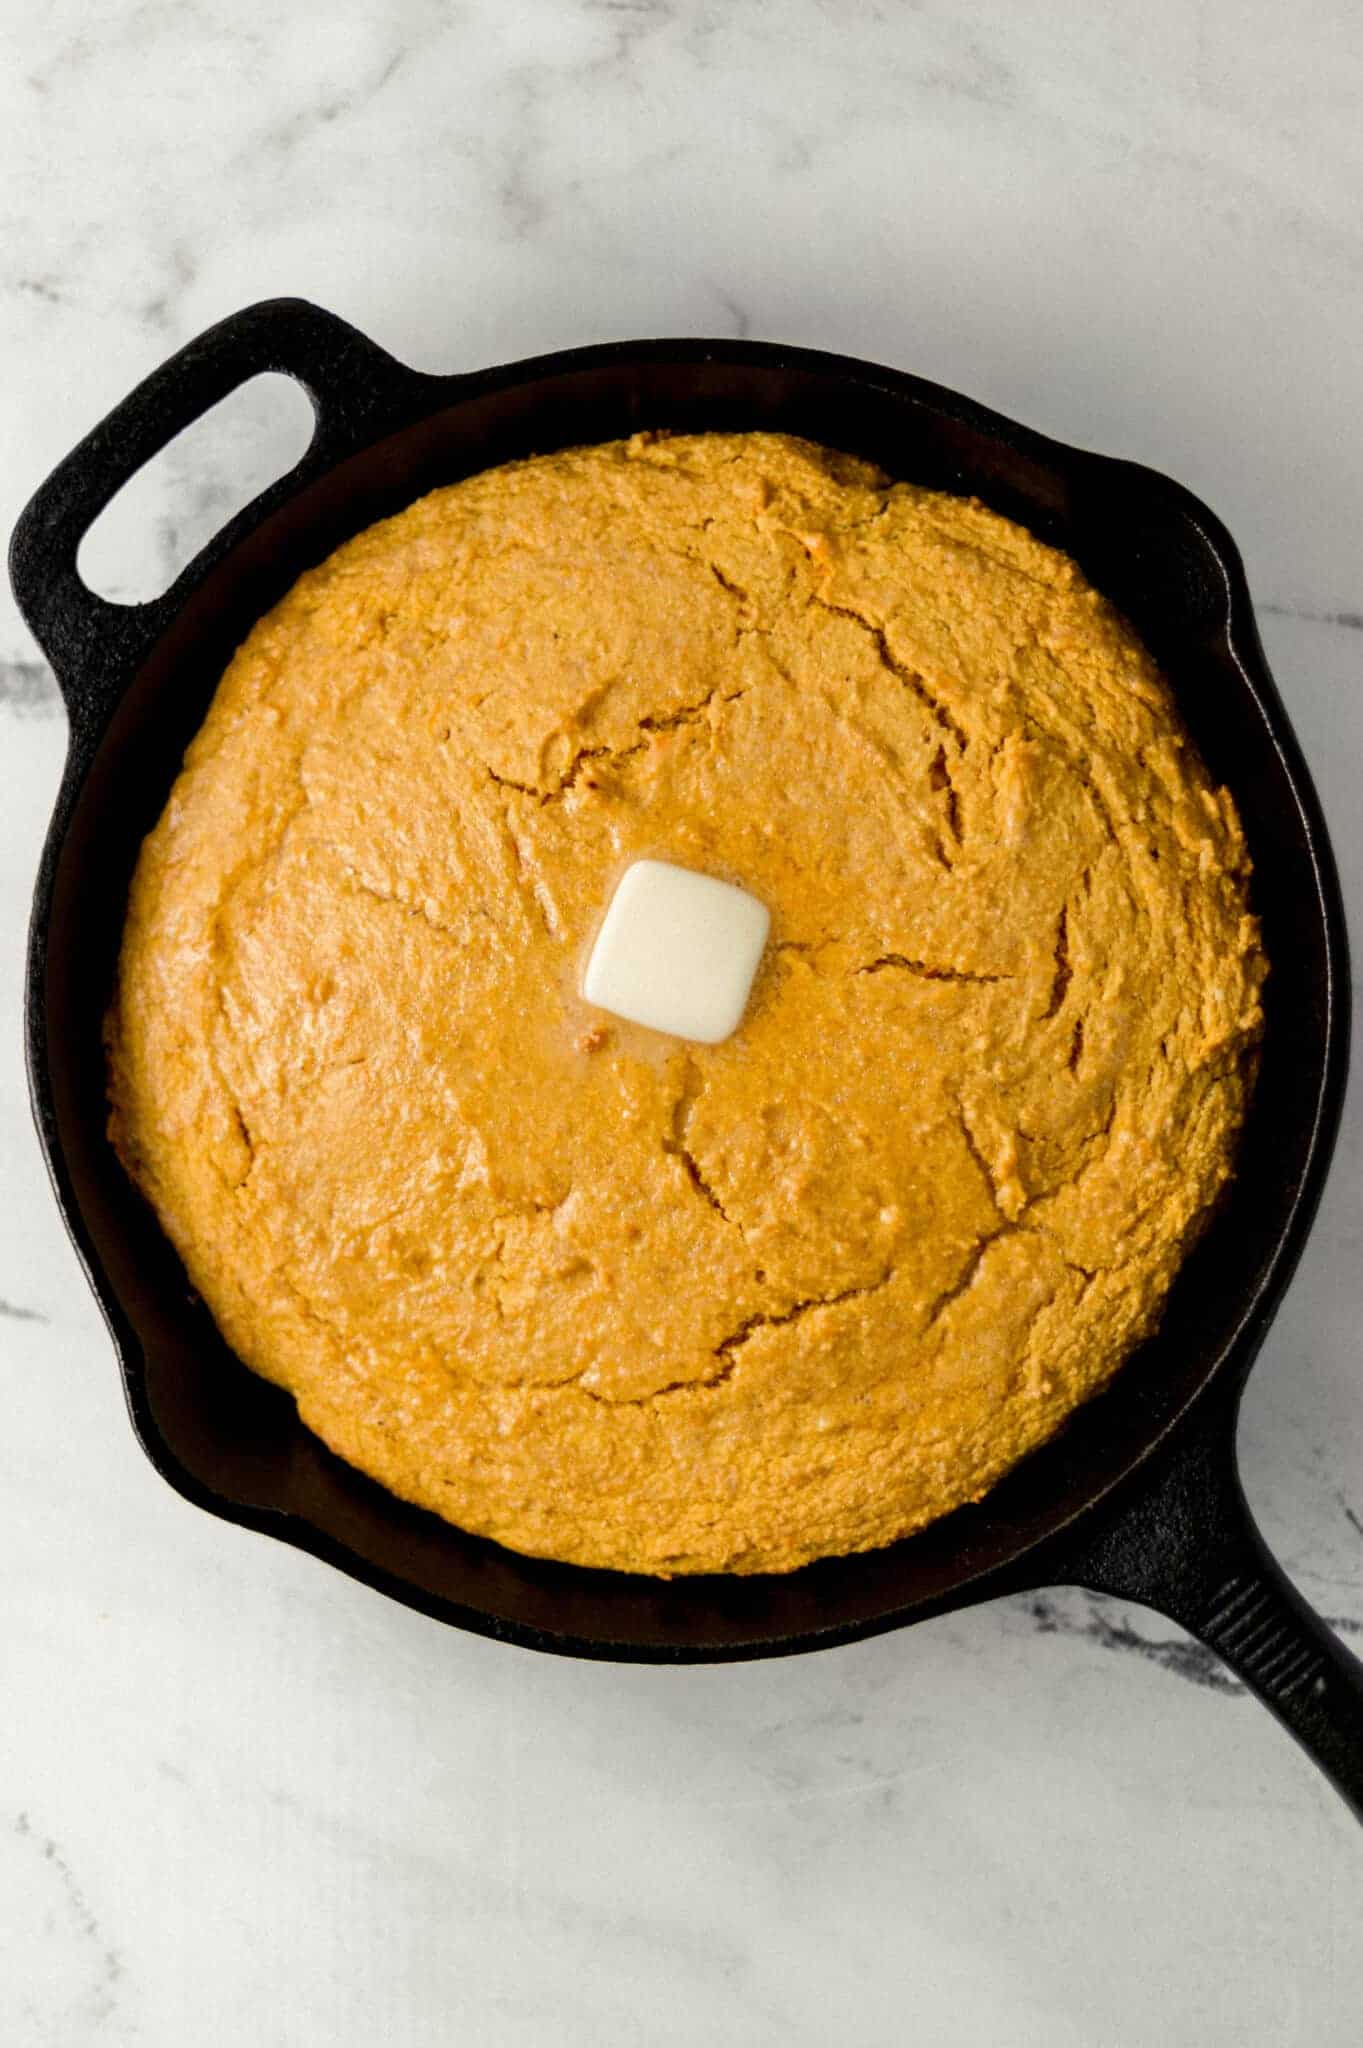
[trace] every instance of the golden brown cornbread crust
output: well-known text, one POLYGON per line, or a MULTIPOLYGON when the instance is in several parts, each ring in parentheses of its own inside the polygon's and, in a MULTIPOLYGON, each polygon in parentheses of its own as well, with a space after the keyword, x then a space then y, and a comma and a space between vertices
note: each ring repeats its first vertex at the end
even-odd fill
POLYGON ((1264 969, 1232 800, 1211 786, 1149 658, 1071 562, 976 503, 891 484, 861 463, 784 437, 707 435, 579 448, 476 476, 361 534, 297 584, 234 657, 135 875, 110 1030, 113 1137, 231 1343, 336 1451, 404 1497, 520 1550, 649 1573, 775 1570, 884 1543, 981 1494, 1109 1376, 1156 1316, 1174 1270, 1226 1178, 1246 1099, 1264 969), (623 1026, 582 1004, 577 978, 597 920, 623 867, 652 854, 738 881, 772 909, 772 938, 743 1028, 719 1047, 690 1047, 623 1026))

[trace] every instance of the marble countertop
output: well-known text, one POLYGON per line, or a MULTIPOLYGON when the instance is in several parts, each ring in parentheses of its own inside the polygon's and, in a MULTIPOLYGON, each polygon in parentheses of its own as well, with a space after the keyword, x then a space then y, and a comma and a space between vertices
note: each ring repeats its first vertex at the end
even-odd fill
MULTIPOLYGON (((132 1442, 107 1339, 55 1216, 30 1128, 18 1045, 25 904, 65 742, 52 682, 8 601, 0 611, 0 1615, 5 1704, 0 1757, 0 2034, 9 2048, 95 2043, 537 2048, 702 2043, 1031 2048, 1355 2042, 1363 1996, 1363 1841, 1341 1805, 1262 1710, 1160 1618, 1072 1592, 1002 1602, 856 1647, 781 1663, 668 1671, 559 1663, 443 1629, 282 1547, 199 1514, 165 1488, 132 1442)), ((0 337, 3 525, 70 444, 161 357, 219 314, 274 292, 314 296, 424 368, 460 369, 589 339, 668 333, 750 334, 839 349, 926 373, 1059 435, 1168 468, 1213 503, 1242 543, 1269 653, 1323 794, 1351 903, 1363 903, 1363 480, 1357 428, 1363 415, 1363 38, 1345 0, 970 5, 861 0, 343 0, 323 13, 247 0, 53 0, 4 24, 0 337)), ((1266 1533, 1306 1595, 1354 1639, 1363 1634, 1363 1113, 1355 1093, 1317 1231, 1254 1376, 1241 1427, 1246 1486, 1266 1533)), ((298 409, 266 383, 116 507, 85 565, 112 595, 145 594, 298 446, 298 409)))

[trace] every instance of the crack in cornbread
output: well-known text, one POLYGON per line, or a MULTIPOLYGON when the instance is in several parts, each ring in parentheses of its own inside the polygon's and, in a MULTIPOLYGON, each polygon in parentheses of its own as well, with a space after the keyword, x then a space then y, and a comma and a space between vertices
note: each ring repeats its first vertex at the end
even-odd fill
POLYGON ((109 1032, 113 1138, 231 1344, 334 1450, 406 1498, 523 1551, 639 1572, 776 1570, 885 1543, 982 1494, 1108 1378, 1156 1319, 1172 1276, 1229 1175, 1253 1069, 1264 964, 1247 900, 1248 864, 1231 797, 1212 786, 1146 653, 1070 561, 976 503, 890 482, 862 463, 782 436, 655 437, 568 451, 475 476, 364 532, 302 578, 235 655, 135 872, 109 1032), (741 1030, 716 1047, 677 1044, 588 1009, 579 971, 619 874, 652 855, 741 883, 772 910, 772 938, 741 1030))

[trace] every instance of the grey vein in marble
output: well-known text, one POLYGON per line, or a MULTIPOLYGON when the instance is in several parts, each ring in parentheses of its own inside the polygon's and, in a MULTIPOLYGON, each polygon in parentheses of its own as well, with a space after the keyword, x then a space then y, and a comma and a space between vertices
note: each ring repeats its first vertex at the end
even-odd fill
POLYGON ((59 692, 51 670, 45 663, 38 661, 0 661, 0 713, 7 712, 17 717, 47 717, 56 715, 61 709, 59 692))
MULTIPOLYGON (((51 1917, 62 1914, 81 1954, 88 1956, 91 1974, 84 1983, 71 1982, 66 1988, 66 2018, 83 2026, 80 2041, 89 2038, 83 2028, 102 2034, 117 2012, 125 1969, 121 1952, 109 1944, 65 1853, 54 1839, 35 1830, 27 1811, 20 1810, 12 1821, 11 1836, 34 1850, 42 1870, 54 1878, 59 1899, 51 1917)), ((11 1977, 7 2003, 22 2016, 28 2003, 19 1984, 11 1977)), ((40 2022, 44 2019, 29 2006, 27 2016, 40 2022)), ((68 2034, 65 2040, 74 2046, 78 2036, 68 2034)), ((19 2048, 20 2037, 9 2036, 19 2048)))
POLYGON ((1095 1595, 1090 1597, 1082 1619, 1066 1614, 1051 1595, 1032 1597, 1028 1609, 1038 1635, 1061 1635, 1093 1644, 1104 1650, 1144 1660, 1172 1676, 1219 1693, 1240 1694, 1246 1689, 1212 1649, 1192 1638, 1152 1637, 1140 1633, 1128 1617, 1114 1618, 1095 1595))
POLYGON ((1350 630, 1363 630, 1363 611, 1347 609, 1337 610, 1322 610, 1264 601, 1255 608, 1265 614, 1350 630))
POLYGON ((380 62, 370 75, 356 79, 341 90, 327 93, 320 98, 290 112, 287 118, 265 129, 256 137, 256 147, 285 158, 302 151, 316 130, 326 128, 368 106, 390 82, 406 60, 407 52, 400 46, 380 62))
POLYGON ((47 1324, 51 1319, 40 1311, 0 1298, 0 1319, 47 1324))

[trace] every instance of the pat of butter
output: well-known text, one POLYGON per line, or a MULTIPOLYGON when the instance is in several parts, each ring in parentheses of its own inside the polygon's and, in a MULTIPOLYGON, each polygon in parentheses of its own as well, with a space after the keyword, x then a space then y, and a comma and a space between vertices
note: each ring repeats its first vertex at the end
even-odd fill
POLYGON ((630 865, 613 895, 588 962, 582 990, 587 1001, 618 1016, 683 1039, 712 1045, 730 1036, 741 1022, 769 931, 768 908, 742 888, 667 862, 644 858, 630 865))

